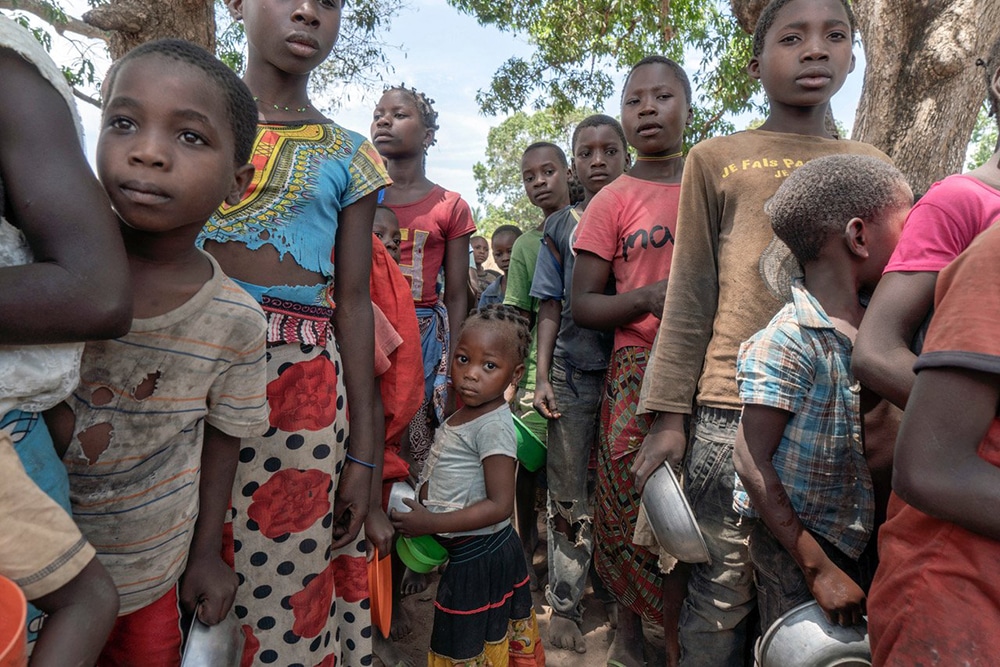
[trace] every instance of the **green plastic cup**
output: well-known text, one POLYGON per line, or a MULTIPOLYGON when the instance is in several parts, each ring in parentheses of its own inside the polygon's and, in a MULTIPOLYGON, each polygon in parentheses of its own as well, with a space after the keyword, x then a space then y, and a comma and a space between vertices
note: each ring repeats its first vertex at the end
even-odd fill
POLYGON ((448 553, 432 535, 424 535, 415 538, 401 537, 397 540, 396 545, 397 554, 402 562, 412 571, 420 573, 428 573, 436 567, 446 562, 448 558, 448 553))
MULTIPOLYGON (((524 419, 514 416, 513 417, 517 439, 517 457, 523 467, 530 472, 536 471, 546 463, 547 451, 546 446, 525 421, 533 421, 531 415, 527 415, 524 419)), ((546 424, 544 418, 539 415, 535 415, 542 423, 543 429, 546 424)))

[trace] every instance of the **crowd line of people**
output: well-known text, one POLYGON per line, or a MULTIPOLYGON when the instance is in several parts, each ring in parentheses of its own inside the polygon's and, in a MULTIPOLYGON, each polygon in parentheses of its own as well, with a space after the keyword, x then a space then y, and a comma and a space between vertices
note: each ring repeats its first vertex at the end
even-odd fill
MULTIPOLYGON (((412 87, 390 86, 376 104, 368 137, 335 124, 309 101, 309 79, 338 41, 341 0, 227 0, 228 10, 244 27, 249 51, 242 79, 205 49, 175 38, 142 44, 114 63, 105 79, 95 178, 82 153, 80 123, 66 79, 27 30, 0 16, 0 311, 0 574, 16 582, 30 602, 31 665, 179 666, 188 617, 213 626, 232 614, 243 632, 242 665, 364 666, 409 664, 399 644, 412 627, 401 597, 428 587, 428 575, 408 570, 394 553, 397 540, 432 535, 449 555, 438 581, 428 665, 545 665, 545 650, 587 651, 581 625, 588 584, 615 628, 608 666, 738 667, 754 663, 754 642, 788 611, 813 600, 835 625, 867 625, 875 666, 990 665, 1000 656, 1000 593, 992 577, 1000 551, 1000 336, 1000 150, 977 170, 947 177, 918 196, 881 150, 831 134, 829 103, 854 67, 855 19, 847 0, 771 0, 759 15, 747 72, 763 85, 770 111, 760 127, 684 147, 694 96, 687 72, 671 59, 651 54, 630 68, 622 90, 620 119, 593 114, 575 126, 567 153, 553 142, 534 142, 521 155, 522 185, 539 218, 478 237, 469 204, 427 177, 426 161, 439 127, 433 99, 412 87), (708 549, 706 562, 684 564, 658 542, 640 505, 645 485, 664 466, 679 477, 708 549), (393 555, 392 623, 386 635, 373 627, 368 561, 393 555), (547 443, 547 464, 536 472, 518 464, 517 427, 547 443), (531 593, 542 586, 551 612, 543 641, 531 593), (548 539, 544 578, 534 570, 540 510, 548 539), (389 512, 390 488, 414 484, 416 498, 389 512), (646 642, 649 625, 662 627, 662 653, 646 642)), ((1000 38, 981 61, 992 115, 1000 111, 1000 38)))

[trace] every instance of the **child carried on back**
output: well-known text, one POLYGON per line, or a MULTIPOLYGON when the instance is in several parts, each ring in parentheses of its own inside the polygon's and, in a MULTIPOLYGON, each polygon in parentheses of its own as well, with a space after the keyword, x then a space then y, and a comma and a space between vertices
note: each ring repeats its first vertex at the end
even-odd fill
POLYGON ((223 200, 236 204, 255 170, 248 164, 257 113, 251 93, 229 68, 198 46, 176 39, 146 43, 127 54, 110 76, 97 154, 98 172, 121 222, 135 295, 132 329, 122 338, 87 343, 83 356, 80 387, 49 415, 55 441, 68 468, 73 516, 113 578, 121 597, 121 612, 98 664, 176 665, 181 658, 180 606, 209 624, 216 624, 230 611, 239 581, 222 558, 222 531, 243 437, 258 435, 268 428, 265 388, 265 320, 254 300, 224 275, 215 260, 194 245, 202 226, 223 200))
POLYGON ((833 155, 812 160, 791 174, 765 206, 775 232, 803 267, 805 278, 792 281, 792 298, 765 327, 741 346, 737 362, 737 382, 744 407, 735 442, 734 463, 738 478, 733 494, 735 509, 745 516, 760 516, 749 536, 750 559, 753 564, 762 628, 767 628, 785 612, 814 598, 832 621, 846 626, 863 622, 865 597, 873 572, 875 542, 873 538, 874 496, 862 438, 861 391, 851 372, 851 347, 864 310, 858 297, 874 288, 896 243, 913 196, 900 171, 878 158, 854 155, 833 155))

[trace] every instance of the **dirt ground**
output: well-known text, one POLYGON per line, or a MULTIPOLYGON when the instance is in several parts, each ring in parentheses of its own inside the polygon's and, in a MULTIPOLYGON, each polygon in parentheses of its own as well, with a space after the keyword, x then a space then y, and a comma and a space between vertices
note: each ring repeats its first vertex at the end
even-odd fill
MULTIPOLYGON (((544 525, 540 523, 540 542, 534 557, 535 570, 541 583, 538 591, 533 594, 536 613, 546 655, 546 664, 551 667, 604 667, 609 644, 613 638, 614 630, 610 627, 603 604, 593 596, 593 592, 589 587, 584 599, 585 609, 583 631, 587 647, 586 653, 582 654, 552 647, 548 642, 548 623, 551 610, 546 603, 542 592, 546 575, 544 525)), ((433 603, 439 576, 436 572, 431 574, 431 585, 425 592, 404 597, 403 603, 410 616, 413 626, 411 634, 398 643, 415 667, 426 665, 426 655, 429 645, 433 615, 433 603)), ((387 667, 377 660, 376 665, 383 667, 387 667)))

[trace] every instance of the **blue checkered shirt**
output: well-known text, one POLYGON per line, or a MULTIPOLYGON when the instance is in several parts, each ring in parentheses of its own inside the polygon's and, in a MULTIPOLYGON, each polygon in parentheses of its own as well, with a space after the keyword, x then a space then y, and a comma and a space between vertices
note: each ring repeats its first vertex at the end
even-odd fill
MULTIPOLYGON (((798 280, 792 286, 792 301, 782 308, 766 327, 741 345, 737 362, 737 378, 742 404, 768 406, 793 413, 771 462, 802 522, 810 531, 822 536, 852 558, 858 558, 867 545, 873 527, 874 499, 871 479, 864 453, 860 407, 860 387, 850 370, 852 342, 835 328, 819 304, 798 280)), ((757 516, 737 475, 733 507, 744 516, 757 516)))

